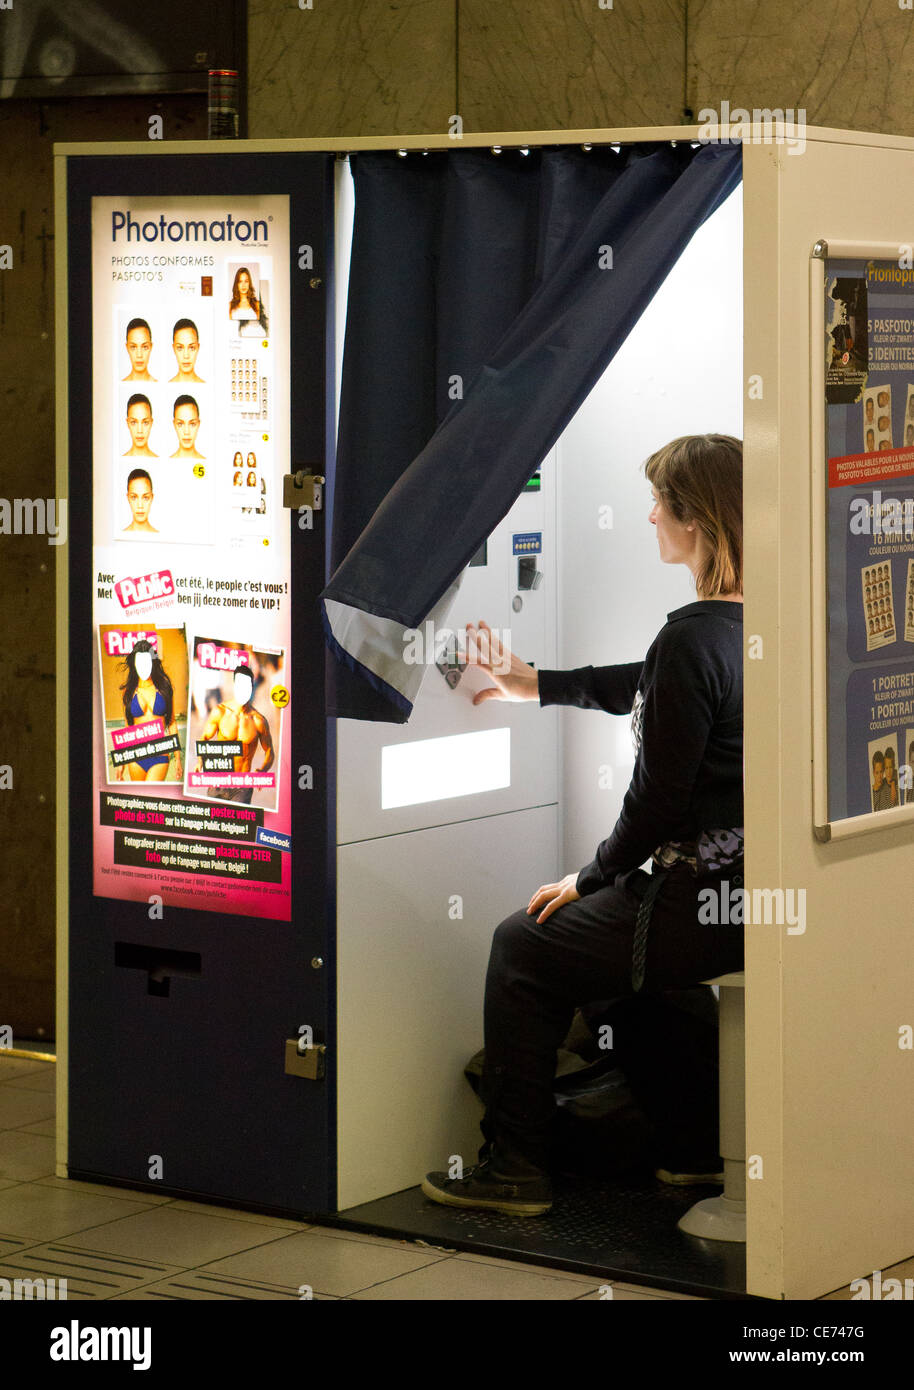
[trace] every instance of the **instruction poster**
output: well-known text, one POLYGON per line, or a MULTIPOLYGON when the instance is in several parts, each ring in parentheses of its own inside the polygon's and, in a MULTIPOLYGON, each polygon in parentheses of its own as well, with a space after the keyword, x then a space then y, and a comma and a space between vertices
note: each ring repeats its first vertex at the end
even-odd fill
POLYGON ((827 526, 828 817, 830 821, 877 813, 914 802, 914 270, 899 262, 830 259, 826 262, 825 347, 826 356, 827 526))
POLYGON ((176 906, 291 920, 290 741, 288 736, 290 616, 288 520, 280 505, 282 475, 289 470, 289 198, 272 195, 237 197, 108 197, 92 199, 94 674, 94 894, 106 898, 147 900, 154 894, 176 906))

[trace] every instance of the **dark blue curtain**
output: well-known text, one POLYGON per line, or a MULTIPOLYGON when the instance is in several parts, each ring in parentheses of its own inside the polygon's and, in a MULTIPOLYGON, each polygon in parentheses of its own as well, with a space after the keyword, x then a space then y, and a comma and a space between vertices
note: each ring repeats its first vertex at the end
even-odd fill
POLYGON ((326 639, 340 661, 331 665, 328 711, 340 716, 405 722, 416 691, 416 671, 400 667, 403 630, 417 626, 453 598, 453 584, 591 391, 698 227, 736 187, 741 177, 740 147, 663 143, 611 148, 516 151, 357 155, 351 160, 356 202, 342 381, 331 551, 332 578, 321 594, 326 639))

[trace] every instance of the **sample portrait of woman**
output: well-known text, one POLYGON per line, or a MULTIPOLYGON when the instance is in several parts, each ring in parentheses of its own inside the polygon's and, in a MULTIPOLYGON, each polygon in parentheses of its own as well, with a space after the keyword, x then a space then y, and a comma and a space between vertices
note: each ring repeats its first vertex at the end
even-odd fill
POLYGON ((232 466, 233 469, 243 469, 244 463, 242 451, 238 450, 234 455, 232 466))
POLYGON ((234 473, 233 482, 233 486, 240 487, 243 481, 243 475, 240 469, 234 473))
POLYGON ((247 455, 246 467, 250 470, 256 470, 257 464, 256 455, 253 451, 249 451, 247 455))
POLYGON ((899 805, 899 792, 894 748, 890 744, 884 751, 884 779, 890 790, 890 807, 899 805))
MULTIPOLYGON (((125 724, 130 727, 161 718, 166 734, 178 734, 174 713, 174 695, 172 683, 152 645, 145 639, 136 643, 121 665, 126 671, 126 680, 120 688, 123 701, 125 724)), ((175 758, 175 772, 177 780, 183 780, 183 768, 180 748, 172 754, 166 753, 149 756, 142 756, 116 769, 116 780, 124 780, 126 776, 135 781, 164 781, 168 773, 171 756, 175 758)))
MULTIPOLYGON (((421 1185, 424 1195, 442 1204, 533 1216, 550 1210, 555 1059, 579 1005, 692 987, 712 977, 743 968, 743 925, 722 908, 723 896, 743 884, 743 797, 742 442, 729 435, 709 434, 677 438, 650 456, 644 465, 653 503, 645 520, 654 527, 660 563, 685 566, 694 577, 696 599, 672 611, 642 661, 564 671, 536 670, 502 648, 486 623, 467 624, 467 660, 479 665, 494 682, 473 698, 561 704, 631 716, 636 764, 616 823, 587 866, 534 888, 528 903, 501 922, 494 932, 484 998, 485 1062, 480 1093, 485 1105, 479 1164, 460 1177, 430 1172, 421 1185), (708 912, 709 895, 721 910, 708 912)), ((696 1153, 680 1127, 659 1125, 652 1159, 657 1177, 668 1182, 722 1181, 720 1154, 696 1153)))
POLYGON ((261 310, 259 302, 250 272, 246 267, 241 267, 235 273, 229 309, 230 318, 238 320, 259 319, 261 310))
POLYGON ((257 474, 252 469, 247 476, 247 487, 256 487, 257 481, 257 474))
POLYGON ((153 345, 151 330, 147 321, 141 318, 132 318, 126 326, 125 345, 131 368, 129 372, 122 380, 127 381, 140 381, 153 382, 157 380, 149 372, 148 364, 153 345))

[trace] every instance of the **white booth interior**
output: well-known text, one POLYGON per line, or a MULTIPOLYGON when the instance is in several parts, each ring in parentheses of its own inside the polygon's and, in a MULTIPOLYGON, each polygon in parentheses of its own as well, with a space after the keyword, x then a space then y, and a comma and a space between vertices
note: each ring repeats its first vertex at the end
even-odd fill
MULTIPOLYGON (((614 824, 634 766, 629 721, 599 712, 490 700, 474 708, 471 695, 490 681, 469 669, 453 690, 432 661, 406 725, 338 719, 338 1210, 411 1187, 458 1155, 466 1166, 476 1160, 481 1106, 463 1076, 464 1065, 481 1046, 484 981, 492 932, 540 886, 586 864, 614 824), (427 780, 414 791, 389 791, 412 747, 427 780), (480 789, 467 789, 477 751, 480 789)), ((509 633, 512 650, 539 668, 560 669, 640 660, 671 610, 694 600, 694 587, 685 567, 661 565, 649 516, 651 491, 640 467, 652 452, 678 435, 711 432, 742 436, 742 187, 702 225, 603 376, 542 463, 542 490, 522 494, 487 542, 487 564, 467 567, 446 626, 456 632, 480 620, 509 633), (511 534, 542 532, 538 587, 520 592, 511 534)), ((337 164, 337 380, 339 386, 353 203, 348 164, 337 164)))

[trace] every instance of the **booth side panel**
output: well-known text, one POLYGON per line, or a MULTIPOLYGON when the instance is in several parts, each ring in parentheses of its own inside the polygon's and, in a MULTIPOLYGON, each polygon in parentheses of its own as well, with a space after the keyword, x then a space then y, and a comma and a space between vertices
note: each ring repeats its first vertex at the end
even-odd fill
MULTIPOLYGON (((754 797, 751 836, 757 833, 763 806, 781 830, 778 862, 753 850, 748 883, 771 871, 765 885, 805 890, 805 932, 792 934, 769 927, 749 927, 750 972, 773 945, 762 938, 777 936, 781 958, 781 1072, 783 1083, 783 1297, 810 1298, 897 1263, 914 1252, 914 1206, 911 1202, 909 1160, 912 1131, 910 1055, 899 1048, 898 1028, 911 1019, 912 976, 908 883, 911 857, 911 829, 905 826, 823 844, 813 834, 812 775, 811 612, 820 590, 811 573, 810 356, 823 346, 811 342, 808 287, 810 250, 819 238, 902 246, 914 215, 911 152, 886 147, 877 137, 860 136, 857 145, 811 139, 802 155, 778 157, 778 343, 777 547, 753 521, 754 544, 767 550, 779 585, 763 580, 763 599, 747 631, 760 622, 769 638, 769 653, 778 666, 778 691, 776 776, 754 797)), ((761 1058, 776 1035, 773 1015, 763 1035, 750 990, 750 1125, 754 1125, 761 1058)), ((758 1291, 757 1258, 750 1248, 750 1292, 758 1291)), ((766 1136, 750 1133, 750 1153, 766 1136)))
MULTIPOLYGON (((744 727, 746 886, 779 882, 781 831, 779 792, 780 742, 779 567, 780 563, 778 454, 779 404, 777 216, 778 183, 777 152, 771 147, 744 145, 744 380, 758 379, 761 393, 746 391, 744 437, 744 727), (758 637, 762 659, 751 659, 748 654, 752 640, 758 637)), ((783 1296, 783 1175, 781 1120, 783 1089, 781 998, 781 940, 776 930, 746 930, 746 1104, 747 1154, 763 1158, 763 1179, 747 1183, 747 1292, 778 1299, 783 1296)))

